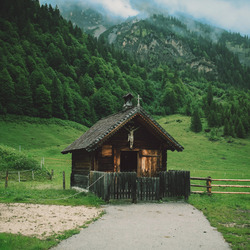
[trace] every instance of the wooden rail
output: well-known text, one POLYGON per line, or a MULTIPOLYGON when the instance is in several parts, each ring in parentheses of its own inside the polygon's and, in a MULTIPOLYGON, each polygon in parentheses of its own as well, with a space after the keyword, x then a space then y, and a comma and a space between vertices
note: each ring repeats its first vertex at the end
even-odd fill
MULTIPOLYGON (((210 177, 205 178, 203 177, 190 177, 190 180, 199 180, 206 181, 206 185, 190 184, 191 187, 201 187, 206 188, 207 195, 208 194, 216 193, 225 194, 250 194, 250 192, 228 192, 216 191, 212 191, 212 188, 215 187, 228 187, 233 188, 231 187, 240 188, 250 188, 250 185, 239 185, 225 184, 227 185, 219 184, 213 184, 211 183, 215 181, 226 182, 250 182, 250 179, 213 179, 210 177)), ((191 191, 191 193, 204 193, 205 191, 191 191)))

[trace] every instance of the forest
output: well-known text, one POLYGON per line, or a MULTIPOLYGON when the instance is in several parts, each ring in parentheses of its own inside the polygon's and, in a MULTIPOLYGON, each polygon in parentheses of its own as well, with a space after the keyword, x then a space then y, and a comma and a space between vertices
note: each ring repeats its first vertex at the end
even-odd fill
MULTIPOLYGON (((191 129, 197 132, 201 131, 200 118, 206 118, 209 130, 223 129, 223 135, 244 138, 248 135, 250 127, 250 69, 241 65, 237 57, 227 49, 223 42, 214 45, 197 35, 193 35, 188 41, 191 50, 196 52, 196 57, 205 56, 214 60, 218 68, 218 78, 214 78, 187 68, 180 70, 179 65, 163 63, 150 68, 145 62, 109 44, 102 38, 97 39, 85 33, 77 26, 63 19, 58 8, 53 8, 49 5, 40 5, 38 0, 26 0, 22 1, 8 0, 2 0, 0 6, 0 111, 1 115, 12 114, 47 118, 54 117, 66 120, 71 120, 89 126, 105 116, 121 110, 123 103, 122 96, 130 92, 135 96, 140 95, 143 108, 153 115, 161 116, 177 113, 193 116, 191 129)), ((180 22, 171 18, 170 22, 180 22)))

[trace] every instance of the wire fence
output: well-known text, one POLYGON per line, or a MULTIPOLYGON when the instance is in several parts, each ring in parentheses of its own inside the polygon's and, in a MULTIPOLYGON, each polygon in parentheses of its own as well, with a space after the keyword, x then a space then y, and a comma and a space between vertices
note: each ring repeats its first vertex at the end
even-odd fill
POLYGON ((52 169, 51 173, 38 169, 38 170, 31 169, 33 170, 22 170, 10 171, 8 170, 4 171, 0 171, 0 183, 3 182, 5 182, 8 187, 8 183, 15 182, 19 182, 33 181, 38 180, 42 178, 52 179, 54 173, 52 169))

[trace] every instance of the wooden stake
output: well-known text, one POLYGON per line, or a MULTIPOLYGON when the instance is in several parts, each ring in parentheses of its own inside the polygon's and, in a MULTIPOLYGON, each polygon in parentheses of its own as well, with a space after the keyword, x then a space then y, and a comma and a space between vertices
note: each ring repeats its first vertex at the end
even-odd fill
POLYGON ((207 193, 210 194, 211 194, 211 181, 212 183, 211 178, 209 175, 208 178, 206 182, 207 186, 207 193))
POLYGON ((65 191, 65 171, 63 171, 63 188, 65 191))

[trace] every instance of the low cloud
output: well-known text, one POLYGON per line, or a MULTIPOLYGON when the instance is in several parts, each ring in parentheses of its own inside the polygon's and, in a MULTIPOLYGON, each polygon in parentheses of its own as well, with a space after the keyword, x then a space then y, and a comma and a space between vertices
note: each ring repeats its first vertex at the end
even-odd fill
POLYGON ((126 18, 130 16, 135 16, 140 13, 139 12, 131 7, 130 1, 126 0, 92 0, 93 3, 96 3, 102 5, 103 8, 108 10, 109 11, 114 15, 117 15, 126 18))
POLYGON ((248 0, 192 0, 155 0, 158 6, 161 6, 167 9, 170 14, 184 13, 189 15, 194 18, 213 25, 235 32, 239 32, 245 35, 250 35, 250 1, 248 0))
POLYGON ((125 18, 144 13, 148 13, 152 14, 152 12, 161 13, 168 12, 170 15, 185 14, 197 20, 234 32, 240 32, 241 34, 250 36, 250 0, 40 0, 40 4, 51 3, 54 7, 57 3, 58 6, 68 4, 76 3, 85 5, 87 4, 91 6, 99 7, 103 10, 108 12, 112 15, 119 16, 125 18))

